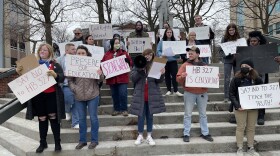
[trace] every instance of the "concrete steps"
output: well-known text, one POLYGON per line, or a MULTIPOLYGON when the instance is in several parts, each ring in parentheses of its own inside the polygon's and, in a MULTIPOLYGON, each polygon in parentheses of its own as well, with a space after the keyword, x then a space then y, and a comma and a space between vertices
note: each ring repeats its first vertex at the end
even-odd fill
POLYGON ((15 155, 2 146, 0 144, 0 155, 3 156, 15 156, 15 155))

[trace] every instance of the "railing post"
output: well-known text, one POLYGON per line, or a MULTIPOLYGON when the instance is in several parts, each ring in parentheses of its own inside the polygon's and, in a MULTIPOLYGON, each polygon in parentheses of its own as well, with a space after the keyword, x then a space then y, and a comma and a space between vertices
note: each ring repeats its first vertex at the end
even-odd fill
POLYGON ((1 22, 0 27, 0 68, 4 68, 4 1, 2 0, 0 2, 0 22, 1 20, 0 24, 1 22))

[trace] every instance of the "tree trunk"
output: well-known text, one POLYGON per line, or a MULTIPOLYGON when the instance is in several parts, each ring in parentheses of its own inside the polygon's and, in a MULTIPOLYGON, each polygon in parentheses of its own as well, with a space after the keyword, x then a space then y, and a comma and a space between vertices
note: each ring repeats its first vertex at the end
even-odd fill
POLYGON ((105 22, 104 13, 103 4, 103 0, 96 0, 97 5, 98 9, 99 20, 99 24, 104 24, 105 22))

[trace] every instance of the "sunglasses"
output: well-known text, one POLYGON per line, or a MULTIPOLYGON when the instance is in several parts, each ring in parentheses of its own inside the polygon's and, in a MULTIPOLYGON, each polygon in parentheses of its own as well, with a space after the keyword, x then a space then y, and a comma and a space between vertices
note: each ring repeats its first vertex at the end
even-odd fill
POLYGON ((80 33, 73 33, 76 35, 82 34, 80 33))

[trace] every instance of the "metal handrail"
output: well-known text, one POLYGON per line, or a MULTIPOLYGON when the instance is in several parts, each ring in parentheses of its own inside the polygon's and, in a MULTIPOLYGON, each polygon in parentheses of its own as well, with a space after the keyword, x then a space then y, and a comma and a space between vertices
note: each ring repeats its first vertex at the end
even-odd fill
POLYGON ((12 68, 2 73, 0 73, 0 79, 2 79, 11 75, 15 74, 16 72, 16 68, 12 68))

